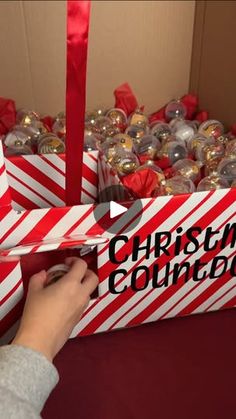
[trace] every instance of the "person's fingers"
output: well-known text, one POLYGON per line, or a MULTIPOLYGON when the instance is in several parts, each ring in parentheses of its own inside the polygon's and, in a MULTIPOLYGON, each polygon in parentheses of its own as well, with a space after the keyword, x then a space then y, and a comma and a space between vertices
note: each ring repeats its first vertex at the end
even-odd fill
POLYGON ((47 275, 45 270, 43 270, 38 273, 34 274, 31 278, 29 284, 29 291, 37 291, 43 289, 46 284, 47 279, 47 275))
POLYGON ((87 264, 84 260, 77 258, 73 258, 72 262, 69 257, 68 259, 67 257, 66 261, 69 266, 70 266, 70 270, 69 271, 65 276, 73 280, 78 280, 76 281, 82 282, 82 280, 84 277, 87 270, 87 264))
POLYGON ((86 273, 82 281, 82 285, 85 291, 86 290, 89 294, 90 295, 97 287, 99 282, 98 277, 94 272, 88 269, 87 269, 86 273))
POLYGON ((71 257, 67 257, 65 260, 65 264, 70 267, 72 266, 75 261, 79 259, 78 257, 72 256, 71 257))
POLYGON ((13 262, 20 261, 20 257, 18 256, 0 256, 0 263, 9 262, 13 262))

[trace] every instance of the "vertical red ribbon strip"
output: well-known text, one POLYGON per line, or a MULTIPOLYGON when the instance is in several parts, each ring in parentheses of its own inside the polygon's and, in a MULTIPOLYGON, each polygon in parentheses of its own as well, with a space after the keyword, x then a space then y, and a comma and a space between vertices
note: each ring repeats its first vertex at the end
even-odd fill
POLYGON ((83 158, 84 126, 84 119, 86 103, 86 81, 87 53, 89 24, 90 8, 90 1, 77 1, 67 0, 67 69, 66 92, 66 184, 66 204, 70 206, 81 203, 82 170, 83 158))

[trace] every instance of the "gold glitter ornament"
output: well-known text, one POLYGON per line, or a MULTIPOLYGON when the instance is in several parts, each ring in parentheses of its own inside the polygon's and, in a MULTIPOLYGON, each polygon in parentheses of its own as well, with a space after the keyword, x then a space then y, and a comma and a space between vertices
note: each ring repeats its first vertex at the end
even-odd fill
POLYGON ((146 115, 140 110, 136 110, 135 112, 130 115, 129 120, 129 125, 135 125, 139 126, 144 127, 144 128, 148 126, 148 119, 146 115))
POLYGON ((125 128, 125 127, 127 124, 127 117, 125 113, 122 109, 118 108, 111 108, 106 114, 107 117, 112 121, 113 125, 114 125, 121 128, 125 128))
POLYGON ((66 152, 65 151, 65 145, 63 141, 54 134, 53 133, 49 133, 44 135, 43 135, 40 140, 38 146, 38 153, 41 154, 49 154, 54 153, 58 154, 66 152))
POLYGON ((111 161, 112 166, 116 169, 117 173, 121 176, 124 176, 132 173, 136 171, 136 169, 140 166, 139 161, 136 155, 132 152, 118 147, 114 156, 111 161))
POLYGON ((16 114, 16 124, 22 125, 25 126, 31 125, 34 122, 38 120, 38 121, 40 120, 40 116, 35 112, 30 110, 23 109, 19 109, 16 114))

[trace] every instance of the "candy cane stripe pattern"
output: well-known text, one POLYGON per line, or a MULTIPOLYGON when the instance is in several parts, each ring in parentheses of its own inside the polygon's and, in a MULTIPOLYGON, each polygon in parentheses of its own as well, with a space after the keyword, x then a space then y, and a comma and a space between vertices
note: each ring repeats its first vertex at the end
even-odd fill
MULTIPOLYGON (((9 185, 11 190, 13 208, 17 210, 54 207, 61 207, 65 205, 65 155, 49 154, 43 155, 30 155, 13 157, 5 159, 9 185)), ((96 202, 97 196, 97 167, 98 151, 83 154, 83 166, 82 189, 81 199, 83 204, 96 202)))
MULTIPOLYGON (((229 189, 178 196, 170 196, 142 200, 142 216, 138 226, 134 222, 134 216, 128 211, 115 222, 119 227, 116 234, 112 234, 102 227, 102 220, 107 214, 107 207, 101 205, 100 219, 94 220, 94 204, 55 208, 51 207, 19 211, 12 209, 4 161, 0 150, 1 166, 0 227, 0 255, 27 254, 27 259, 31 254, 49 250, 62 249, 71 245, 97 245, 97 260, 99 280, 98 298, 93 299, 71 336, 85 335, 127 327, 177 316, 182 316, 236 306, 236 280, 235 221, 236 217, 235 190, 229 189), (131 226, 129 233, 123 234, 127 226, 131 226)), ((4 342, 12 337, 22 311, 23 303, 23 282, 20 263, 1 263, 1 293, 1 332, 4 342)), ((100 190, 112 185, 116 185, 119 181, 103 163, 100 167, 100 190)), ((44 156, 44 172, 47 173, 47 167, 56 165, 58 157, 54 155, 52 161, 49 156, 44 156)), ((58 172, 62 176, 65 164, 59 156, 58 172)), ((41 188, 46 188, 47 184, 42 182, 41 188)), ((58 188, 62 187, 58 180, 58 188)))

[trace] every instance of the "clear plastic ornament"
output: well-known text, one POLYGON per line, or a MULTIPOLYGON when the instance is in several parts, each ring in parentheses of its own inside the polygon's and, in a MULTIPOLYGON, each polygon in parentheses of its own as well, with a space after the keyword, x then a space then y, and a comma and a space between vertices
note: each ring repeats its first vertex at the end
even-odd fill
POLYGON ((107 117, 112 121, 113 125, 114 125, 121 128, 121 129, 125 127, 127 124, 127 117, 125 113, 122 109, 118 108, 111 108, 106 114, 107 117))
POLYGON ((199 192, 204 191, 217 190, 222 189, 229 188, 229 184, 227 180, 224 179, 220 176, 216 174, 212 174, 204 178, 198 183, 197 190, 199 192))
POLYGON ((29 155, 33 154, 32 148, 26 143, 25 143, 20 140, 16 140, 14 144, 9 147, 6 148, 5 152, 5 156, 7 157, 23 155, 29 155))
POLYGON ((85 122, 84 129, 84 135, 93 135, 93 131, 94 133, 93 129, 94 125, 89 122, 85 122))
POLYGON ((37 143, 38 139, 39 139, 40 135, 44 134, 48 132, 48 130, 43 123, 43 122, 36 120, 31 123, 31 124, 26 127, 29 132, 31 132, 31 137, 33 142, 37 143))
POLYGON ((85 123, 88 123, 95 124, 96 119, 104 115, 104 114, 103 110, 99 109, 97 110, 96 110, 88 112, 85 113, 85 123))
POLYGON ((56 282, 61 278, 67 273, 68 273, 70 269, 68 266, 69 265, 62 264, 58 264, 51 267, 51 268, 47 270, 47 276, 46 285, 49 285, 56 282))
POLYGON ((149 126, 148 125, 148 119, 146 115, 140 110, 138 109, 130 115, 129 120, 129 125, 135 125, 145 127, 149 126))
POLYGON ((53 133, 49 133, 42 136, 41 137, 39 141, 38 148, 38 153, 41 154, 51 154, 57 153, 55 154, 64 153, 65 151, 65 143, 53 133))
POLYGON ((146 160, 145 163, 138 167, 137 170, 138 171, 145 169, 149 169, 156 173, 157 178, 157 182, 160 183, 160 181, 165 179, 164 173, 163 173, 162 169, 158 166, 151 160, 146 160))
POLYGON ((236 158, 236 139, 233 139, 229 141, 226 146, 225 155, 230 157, 234 157, 235 156, 236 158))
POLYGON ((119 145, 125 149, 131 151, 133 150, 133 140, 128 134, 122 133, 120 133, 114 136, 114 140, 118 141, 117 142, 117 145, 119 145))
POLYGON ((167 120, 168 121, 169 121, 175 118, 185 118, 187 111, 186 106, 179 100, 174 100, 170 102, 169 102, 166 107, 165 110, 165 116, 167 120))
POLYGON ((230 185, 233 181, 236 181, 236 154, 235 156, 223 158, 220 162, 217 168, 217 171, 220 176, 225 180, 229 182, 230 185))
POLYGON ((142 137, 147 134, 148 134, 148 127, 146 127, 135 125, 129 125, 125 131, 125 133, 129 135, 135 142, 139 142, 142 137))
POLYGON ((95 121, 93 131, 95 133, 106 136, 106 133, 108 129, 112 127, 112 122, 108 117, 104 116, 99 116, 95 121))
POLYGON ((198 161, 194 161, 190 159, 182 159, 173 164, 173 171, 174 175, 181 175, 190 179, 194 182, 198 179, 199 179, 200 175, 201 168, 203 164, 202 163, 198 161))
POLYGON ((215 167, 224 156, 225 152, 224 146, 220 142, 216 141, 211 144, 207 144, 202 147, 201 147, 196 150, 196 159, 202 161, 204 165, 205 164, 209 166, 215 167))
POLYGON ((152 129, 155 125, 165 123, 161 120, 156 120, 152 121, 149 125, 150 133, 152 129))
POLYGON ((140 165, 137 156, 131 151, 129 151, 119 147, 115 148, 115 153, 111 161, 112 166, 114 167, 117 172, 119 176, 124 176, 132 173, 135 172, 140 165))
POLYGON ((180 117, 176 118, 175 118, 170 121, 169 124, 168 124, 171 129, 172 132, 176 131, 176 129, 178 129, 184 122, 185 124, 185 119, 180 117))
POLYGON ((150 159, 156 159, 158 150, 160 150, 161 146, 161 144, 159 140, 153 135, 146 135, 141 138, 139 143, 135 144, 135 151, 137 155, 146 157, 150 159))
POLYGON ((222 134, 221 136, 217 137, 217 141, 221 142, 224 147, 227 147, 228 144, 231 140, 231 138, 229 134, 222 134))
POLYGON ((204 121, 199 127, 198 130, 199 134, 200 134, 208 138, 210 137, 214 137, 216 139, 224 134, 224 127, 222 123, 220 121, 216 120, 206 120, 208 121, 204 121))
POLYGON ((165 123, 160 123, 158 122, 153 126, 151 130, 151 134, 153 135, 161 142, 165 141, 172 133, 172 131, 169 125, 165 123))
POLYGON ((193 122, 191 121, 183 121, 183 122, 178 124, 173 130, 174 134, 179 138, 184 141, 185 141, 186 144, 193 138, 197 131, 197 129, 193 122))
POLYGON ((168 158, 169 162, 173 165, 176 162, 181 159, 185 159, 187 157, 188 151, 187 153, 187 148, 181 143, 177 141, 172 141, 168 142, 165 142, 162 146, 162 148, 158 151, 157 155, 159 159, 166 158, 168 158))
POLYGON ((177 175, 173 177, 160 182, 162 183, 161 184, 157 190, 156 190, 154 195, 157 196, 176 195, 185 194, 189 194, 195 192, 196 189, 194 184, 191 179, 185 177, 180 175, 177 175))
POLYGON ((105 133, 105 137, 112 137, 118 134, 122 131, 124 130, 122 128, 121 130, 118 126, 112 125, 112 126, 107 128, 105 133))
POLYGON ((40 116, 35 112, 31 110, 23 109, 19 109, 16 114, 16 124, 22 125, 25 126, 31 125, 34 121, 40 120, 40 116))
POLYGON ((31 143, 32 136, 31 138, 31 132, 25 127, 21 126, 17 126, 17 128, 15 128, 6 135, 4 139, 4 144, 8 147, 14 147, 16 142, 19 144, 19 142, 22 144, 31 143))
POLYGON ((97 144, 97 140, 95 136, 93 135, 86 135, 84 138, 84 151, 86 152, 90 152, 98 149, 97 144))
POLYGON ((114 137, 110 137, 98 145, 99 149, 105 156, 109 163, 110 162, 111 162, 113 158, 117 153, 117 151, 119 148, 123 148, 120 145, 120 141, 114 137))
POLYGON ((189 151, 193 157, 197 158, 197 154, 198 156, 200 152, 200 149, 206 145, 215 143, 215 141, 213 137, 212 137, 208 139, 202 135, 196 134, 191 138, 187 144, 187 147, 189 151))
POLYGON ((66 134, 66 116, 64 112, 60 112, 56 117, 54 124, 53 122, 52 130, 56 135, 60 137, 64 137, 66 134))

